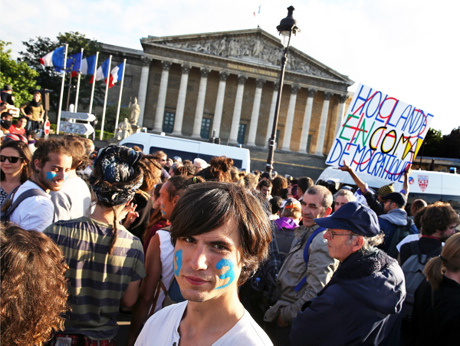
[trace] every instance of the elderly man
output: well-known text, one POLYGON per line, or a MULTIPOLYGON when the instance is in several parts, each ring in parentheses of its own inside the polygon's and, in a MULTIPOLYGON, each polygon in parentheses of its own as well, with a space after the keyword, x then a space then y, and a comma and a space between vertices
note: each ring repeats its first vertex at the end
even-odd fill
POLYGON ((338 264, 329 254, 326 241, 321 235, 327 230, 319 228, 314 219, 327 216, 332 212, 332 194, 328 189, 322 186, 311 186, 305 193, 301 202, 303 226, 294 230, 295 234, 293 245, 283 264, 278 275, 277 282, 280 295, 280 299, 265 313, 264 320, 269 323, 266 329, 275 345, 289 345, 288 338, 292 321, 305 303, 316 297, 318 293, 327 283, 331 278, 338 264))
POLYGON ((361 344, 371 345, 384 344, 399 344, 399 327, 397 321, 406 295, 404 275, 396 260, 374 246, 382 242, 382 234, 380 230, 377 215, 371 209, 356 202, 349 202, 329 217, 314 219, 317 224, 328 229, 323 236, 327 241, 330 256, 342 262, 330 281, 319 294, 317 298, 305 305, 293 323, 290 337, 292 345, 338 345, 361 344))

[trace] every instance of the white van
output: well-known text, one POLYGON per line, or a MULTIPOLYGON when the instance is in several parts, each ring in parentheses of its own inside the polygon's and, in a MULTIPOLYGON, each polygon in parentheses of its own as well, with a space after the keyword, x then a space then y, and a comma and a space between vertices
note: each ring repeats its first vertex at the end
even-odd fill
POLYGON ((196 158, 201 158, 209 163, 212 157, 223 156, 233 159, 235 166, 242 170, 250 171, 250 152, 248 149, 199 141, 154 134, 140 132, 131 135, 121 141, 119 144, 130 147, 136 146, 140 147, 145 154, 152 154, 159 150, 163 151, 170 157, 179 156, 184 160, 188 160, 192 161, 196 158))
MULTIPOLYGON (((460 175, 456 174, 431 171, 413 170, 409 179, 409 193, 408 204, 414 200, 419 198, 424 200, 428 203, 432 203, 436 201, 440 201, 449 202, 456 211, 460 212, 460 175)), ((348 185, 354 185, 354 181, 348 172, 344 172, 336 168, 328 167, 322 172, 317 181, 321 180, 326 181, 331 180, 335 182, 337 187, 340 183, 348 185)), ((389 182, 385 180, 370 176, 361 174, 357 172, 357 176, 375 190, 384 185, 389 184, 389 182)), ((394 184, 395 191, 400 191, 403 184, 397 181, 394 184)))

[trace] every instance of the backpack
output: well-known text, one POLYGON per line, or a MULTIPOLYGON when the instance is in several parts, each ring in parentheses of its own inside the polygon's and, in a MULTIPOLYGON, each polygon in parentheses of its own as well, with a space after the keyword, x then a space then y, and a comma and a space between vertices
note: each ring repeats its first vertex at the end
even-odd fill
POLYGON ((259 308, 264 313, 270 306, 274 305, 279 298, 279 291, 277 287, 277 276, 286 258, 286 254, 280 252, 278 243, 274 231, 273 233, 273 239, 271 243, 270 252, 268 260, 262 263, 256 272, 248 281, 249 288, 252 293, 250 294, 250 298, 254 306, 259 308))
POLYGON ((43 196, 48 197, 49 195, 47 193, 40 189, 29 189, 24 192, 11 204, 12 200, 13 200, 15 193, 13 193, 11 197, 7 200, 2 208, 1 212, 1 216, 0 218, 2 223, 5 223, 9 221, 11 215, 14 211, 19 205, 22 201, 28 198, 36 196, 43 196))
POLYGON ((425 279, 423 271, 427 262, 433 257, 440 253, 441 249, 441 246, 428 254, 422 254, 420 248, 418 241, 409 242, 411 248, 412 254, 404 263, 401 267, 405 275, 406 293, 406 298, 403 305, 402 315, 404 319, 409 321, 411 320, 412 312, 414 305, 414 300, 415 292, 419 286, 425 279))
POLYGON ((407 218, 407 222, 406 225, 402 226, 396 226, 389 243, 387 247, 384 244, 384 249, 387 253, 390 256, 396 259, 397 259, 399 253, 396 246, 407 236, 412 234, 411 229, 413 222, 411 219, 407 218))

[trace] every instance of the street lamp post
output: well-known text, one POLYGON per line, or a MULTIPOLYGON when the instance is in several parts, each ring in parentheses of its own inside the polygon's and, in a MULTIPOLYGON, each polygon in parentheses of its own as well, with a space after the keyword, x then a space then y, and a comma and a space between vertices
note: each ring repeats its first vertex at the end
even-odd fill
POLYGON ((275 140, 278 123, 279 114, 282 91, 284 80, 285 71, 285 67, 287 60, 287 55, 289 47, 292 33, 294 35, 301 30, 296 26, 296 21, 293 17, 294 6, 290 6, 288 9, 288 13, 287 17, 281 20, 280 25, 276 26, 278 31, 281 36, 281 41, 284 48, 283 55, 281 59, 281 66, 278 97, 277 96, 274 118, 272 131, 271 136, 269 140, 269 151, 266 166, 266 171, 271 175, 273 168, 273 163, 275 147, 276 145, 275 140))

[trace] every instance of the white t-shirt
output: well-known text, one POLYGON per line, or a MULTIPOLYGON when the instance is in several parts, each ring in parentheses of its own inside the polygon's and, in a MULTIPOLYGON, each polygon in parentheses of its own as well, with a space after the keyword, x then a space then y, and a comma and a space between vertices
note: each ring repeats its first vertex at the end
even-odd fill
MULTIPOLYGON (((187 301, 168 306, 151 316, 143 328, 134 346, 161 345, 179 345, 180 337, 178 330, 179 326, 188 302, 187 301)), ((249 313, 245 310, 243 317, 224 335, 212 345, 214 346, 235 345, 253 346, 258 345, 274 345, 266 334, 253 319, 249 313)))
MULTIPOLYGON (((48 193, 47 196, 43 196, 39 195, 28 198, 22 201, 10 216, 10 221, 18 225, 25 230, 34 230, 42 232, 47 227, 53 223, 54 217, 54 205, 51 201, 48 193)), ((13 198, 13 202, 24 192, 31 189, 37 189, 44 190, 33 182, 29 180, 19 187, 13 198)))
POLYGON ((59 191, 51 191, 50 193, 52 202, 53 202, 56 208, 56 217, 55 221, 75 219, 88 215, 91 203, 91 193, 89 188, 85 181, 79 177, 75 177, 66 180, 59 191))
MULTIPOLYGON (((160 245, 160 258, 162 267, 161 276, 161 280, 165 286, 166 290, 169 290, 173 279, 173 257, 174 247, 171 242, 171 236, 169 231, 165 230, 159 230, 155 233, 159 235, 160 245)), ((162 308, 164 299, 165 299, 165 294, 163 290, 160 291, 158 298, 154 311, 155 312, 159 311, 162 308)))

